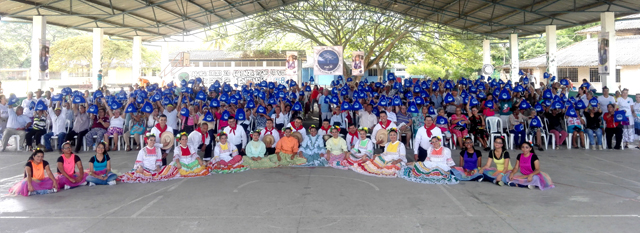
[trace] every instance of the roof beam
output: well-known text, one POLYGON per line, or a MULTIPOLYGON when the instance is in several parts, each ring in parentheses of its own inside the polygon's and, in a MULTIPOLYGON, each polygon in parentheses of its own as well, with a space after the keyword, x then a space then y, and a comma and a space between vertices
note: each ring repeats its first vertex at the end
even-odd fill
MULTIPOLYGON (((140 14, 127 13, 125 14, 131 17, 136 17, 145 20, 157 23, 158 24, 165 25, 172 28, 179 30, 184 30, 180 28, 172 25, 167 24, 154 18, 154 19, 139 15, 140 14)), ((116 10, 115 11, 123 12, 126 10, 122 9, 113 7, 111 3, 111 0, 109 0, 109 4, 102 3, 95 0, 83 0, 83 1, 88 3, 93 4, 104 7, 108 7, 112 9, 112 11, 116 10)), ((115 14, 115 13, 116 12, 112 13, 115 14)), ((149 24, 152 25, 154 24, 149 24)))
MULTIPOLYGON (((196 6, 201 9, 205 12, 206 12, 210 13, 219 18, 224 20, 224 18, 222 17, 214 11, 212 10, 210 10, 198 4, 192 0, 187 0, 188 3, 192 3, 191 4, 196 6)), ((209 27, 211 26, 209 22, 209 27)), ((212 6, 213 8, 213 5, 212 6)))
MULTIPOLYGON (((64 9, 56 8, 58 7, 46 6, 34 2, 23 0, 11 0, 13 1, 28 5, 35 6, 37 10, 38 9, 42 9, 62 14, 70 15, 74 14, 64 9)), ((94 20, 93 23, 97 23, 98 22, 115 26, 119 26, 126 27, 127 25, 116 23, 105 21, 99 21, 97 17, 83 16, 78 16, 78 17, 91 20, 94 20)), ((140 31, 150 34, 160 35, 162 35, 157 33, 150 31, 142 29, 140 31)), ((84 23, 87 24, 89 23, 84 23)))
POLYGON ((534 11, 527 10, 527 8, 533 9, 535 7, 543 4, 548 2, 552 2, 552 0, 547 0, 538 2, 525 6, 521 8, 511 6, 499 3, 494 3, 490 1, 486 0, 478 0, 480 1, 493 4, 511 9, 515 10, 514 11, 510 13, 517 14, 520 12, 525 13, 529 13, 534 14, 540 16, 544 18, 550 18, 554 20, 555 21, 556 20, 563 21, 567 23, 575 24, 577 22, 572 22, 567 20, 559 19, 551 16, 538 13, 534 11))
POLYGON ((241 13, 242 15, 247 16, 247 14, 240 10, 228 1, 226 0, 221 0, 224 2, 229 6, 241 13))
MULTIPOLYGON (((505 14, 495 17, 490 18, 489 20, 493 25, 500 26, 502 25, 497 25, 495 24, 500 24, 500 22, 508 18, 520 13, 522 9, 518 9, 520 10, 515 10, 505 14)), ((510 8, 514 8, 503 4, 501 4, 497 2, 492 2, 484 0, 479 0, 481 1, 489 3, 491 5, 496 6, 500 6, 510 8)), ((543 4, 551 0, 545 0, 543 1, 527 5, 522 8, 530 8, 535 6, 543 4)), ((479 24, 475 24, 464 28, 465 29, 472 29, 481 26, 483 26, 479 24)), ((545 20, 551 16, 546 16, 542 15, 545 16, 541 19, 545 20)), ((570 22, 568 23, 572 23, 574 22, 570 22)))
MULTIPOLYGON (((73 26, 70 28, 75 28, 89 24, 92 24, 98 22, 104 21, 104 20, 119 16, 128 14, 132 12, 135 12, 140 10, 147 9, 147 7, 160 5, 165 3, 175 1, 173 0, 165 0, 163 1, 148 5, 148 6, 139 7, 134 9, 122 11, 121 12, 108 17, 106 17, 94 20, 94 21, 73 26)), ((179 30, 183 30, 185 29, 181 29, 179 30)))

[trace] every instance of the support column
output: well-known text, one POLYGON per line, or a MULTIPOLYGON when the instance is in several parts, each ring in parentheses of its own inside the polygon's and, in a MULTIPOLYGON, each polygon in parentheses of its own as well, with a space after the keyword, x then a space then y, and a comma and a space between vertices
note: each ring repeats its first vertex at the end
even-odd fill
POLYGON ((485 39, 484 41, 483 39, 483 65, 487 64, 491 64, 490 44, 490 40, 485 39))
POLYGON ((615 23, 615 16, 614 12, 606 12, 601 14, 601 33, 607 33, 609 38, 608 50, 608 54, 607 58, 608 62, 608 75, 606 74, 601 75, 602 86, 607 86, 610 90, 615 90, 617 86, 616 83, 616 52, 615 54, 616 48, 615 23))
MULTIPOLYGON (((91 73, 92 75, 90 79, 93 85, 93 90, 97 90, 99 88, 97 79, 99 71, 102 69, 101 64, 102 59, 103 41, 103 37, 104 33, 103 29, 99 28, 93 28, 93 43, 92 64, 91 62, 92 71, 91 73)), ((104 76, 109 72, 105 69, 102 74, 103 75, 102 84, 103 86, 105 81, 104 76)))
POLYGON ((510 34, 510 41, 511 67, 510 78, 513 82, 517 82, 519 79, 519 61, 518 40, 518 35, 516 34, 510 34))
MULTIPOLYGON (((556 25, 550 25, 546 26, 546 46, 547 64, 547 68, 546 72, 547 72, 553 76, 557 76, 557 61, 556 57, 557 51, 556 29, 556 25)), ((543 78, 539 79, 543 81, 543 78)), ((548 83, 548 80, 544 80, 547 81, 548 83)), ((561 77, 556 77, 559 78, 561 77)))
POLYGON ((27 85, 32 85, 27 89, 31 88, 32 92, 40 88, 43 88, 43 83, 45 72, 40 71, 40 56, 41 50, 43 45, 46 45, 46 18, 43 16, 34 16, 32 26, 31 54, 31 66, 29 75, 30 79, 27 85))
POLYGON ((141 37, 139 36, 134 36, 133 39, 132 63, 132 75, 131 79, 133 83, 137 82, 141 75, 141 62, 142 64, 141 57, 141 37))

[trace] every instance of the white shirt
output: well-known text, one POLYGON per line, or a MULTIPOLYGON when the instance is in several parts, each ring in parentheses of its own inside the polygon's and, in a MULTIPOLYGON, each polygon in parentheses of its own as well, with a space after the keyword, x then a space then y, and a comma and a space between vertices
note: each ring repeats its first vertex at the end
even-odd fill
POLYGON ((16 129, 21 128, 25 128, 25 126, 32 120, 27 116, 23 115, 17 116, 17 115, 13 108, 8 108, 8 117, 7 128, 16 129))
POLYGON ((360 110, 358 113, 360 118, 359 121, 359 127, 363 127, 372 128, 377 122, 378 121, 376 115, 363 110, 360 110))
POLYGON ((201 133, 198 131, 195 130, 191 132, 188 137, 188 144, 196 148, 202 144, 209 145, 210 141, 210 137, 208 132, 204 132, 205 134, 204 144, 202 141, 202 133, 201 133))
POLYGON ((223 131, 227 134, 228 142, 234 145, 241 145, 241 148, 238 149, 244 148, 247 143, 248 143, 247 138, 247 136, 244 129, 241 125, 236 124, 236 129, 234 130, 229 126, 225 127, 223 131))
POLYGON ((393 122, 394 123, 398 122, 397 121, 397 117, 395 113, 390 111, 386 112, 387 114, 387 119, 393 122))
POLYGON ((147 128, 154 127, 157 122, 156 121, 153 116, 154 115, 150 115, 147 120, 147 126, 146 126, 147 128))
MULTIPOLYGON (((378 122, 373 129, 371 135, 371 137, 375 144, 377 132, 380 130, 387 130, 393 128, 397 128, 396 124, 394 122, 390 122, 389 126, 385 128, 378 122)), ((388 120, 386 121, 391 121, 389 120, 388 120)))
POLYGON ((177 129, 177 117, 178 111, 174 109, 172 112, 169 112, 165 109, 163 112, 163 114, 167 116, 167 123, 165 123, 173 129, 177 129))
POLYGON ((56 135, 63 132, 66 132, 66 114, 67 110, 65 108, 61 109, 61 112, 59 116, 56 116, 52 106, 48 109, 49 117, 51 118, 52 124, 52 131, 54 135, 56 135))
POLYGON ((292 133, 295 132, 299 132, 302 136, 302 140, 305 140, 307 136, 306 135, 306 130, 303 126, 299 131, 294 128, 296 127, 293 127, 292 123, 290 123, 285 126, 286 127, 291 127, 292 131, 292 133))
MULTIPOLYGON (((158 143, 162 143, 161 140, 161 135, 160 130, 157 129, 157 127, 153 127, 150 132, 156 136, 156 140, 158 143)), ((169 133, 173 134, 173 128, 167 125, 167 130, 166 128, 165 132, 171 132, 169 133)), ((168 153, 171 149, 168 149, 166 152, 168 153)))
MULTIPOLYGON (((632 108, 634 104, 634 100, 629 97, 628 97, 625 99, 621 97, 619 97, 616 104, 618 105, 619 109, 619 110, 623 110, 627 113, 625 114, 630 120, 631 118, 631 113, 632 115, 631 108, 632 108)), ((630 121, 631 124, 633 124, 633 121, 630 121)))
POLYGON ((347 123, 346 119, 347 113, 345 112, 335 115, 331 115, 333 116, 330 118, 330 125, 337 125, 334 123, 339 123, 339 125, 341 128, 345 128, 348 126, 347 123))
POLYGON ((28 117, 33 117, 34 110, 31 110, 29 107, 31 103, 31 102, 35 102, 35 99, 32 98, 31 100, 27 99, 25 99, 23 100, 21 105, 23 108, 23 115, 30 116, 28 117))
POLYGON ((262 141, 265 135, 272 135, 274 139, 274 142, 272 146, 271 144, 271 148, 275 148, 275 146, 279 140, 280 138, 280 137, 279 133, 277 129, 273 128, 271 130, 267 130, 266 128, 262 130, 261 129, 260 136, 260 141, 262 141))
POLYGON ((607 112, 607 105, 610 104, 615 104, 616 102, 613 96, 606 97, 606 99, 604 96, 600 96, 597 98, 598 102, 601 106, 600 106, 603 113, 607 112))
POLYGON ((321 127, 317 129, 318 133, 318 135, 322 136, 326 135, 330 135, 331 133, 331 125, 328 130, 326 130, 321 127))
POLYGON ((351 134, 347 133, 346 140, 347 147, 350 152, 354 145, 358 145, 357 144, 360 140, 359 136, 359 132, 356 131, 356 136, 351 136, 351 134))
POLYGON ((285 124, 289 121, 287 121, 287 116, 283 113, 281 112, 277 118, 275 113, 271 115, 271 117, 274 121, 274 124, 285 124))
POLYGON ((122 115, 119 117, 111 117, 110 122, 110 127, 114 127, 123 129, 125 120, 122 115))
MULTIPOLYGON (((419 147, 424 149, 428 151, 431 148, 430 137, 428 137, 426 130, 427 129, 423 126, 418 129, 414 141, 414 154, 418 154, 418 149, 419 147)), ((439 136, 443 139, 443 135, 441 130, 439 127, 436 127, 430 131, 432 136, 439 136)), ((442 139, 441 142, 442 144, 442 139)))

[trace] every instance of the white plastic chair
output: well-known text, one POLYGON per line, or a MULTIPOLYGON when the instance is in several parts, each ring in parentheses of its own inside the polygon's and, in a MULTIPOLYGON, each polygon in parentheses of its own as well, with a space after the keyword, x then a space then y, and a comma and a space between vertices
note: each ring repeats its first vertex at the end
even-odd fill
MULTIPOLYGON (((51 137, 52 141, 55 140, 55 143, 51 142, 54 149, 59 149, 57 148, 58 142, 58 136, 56 135, 54 135, 51 137)), ((65 128, 66 132, 69 132, 70 126, 71 125, 70 120, 66 120, 65 124, 65 128)))
MULTIPOLYGON (((545 127, 542 127, 541 130, 541 141, 544 140, 545 149, 548 149, 548 142, 549 144, 548 137, 548 131, 547 133, 545 127)), ((526 125, 527 127, 527 140, 532 141, 535 139, 535 132, 534 135, 529 135, 530 130, 531 130, 528 126, 530 125, 531 121, 532 120, 528 120, 526 125)), ((537 144, 541 144, 543 142, 537 142, 537 144)))
MULTIPOLYGON (((567 141, 567 147, 568 149, 572 149, 572 140, 573 133, 569 133, 568 130, 569 125, 567 119, 565 119, 565 130, 568 134, 567 141)), ((578 136, 578 140, 577 144, 580 146, 584 146, 587 149, 589 149, 589 145, 588 136, 585 135, 585 145, 581 145, 581 141, 578 136)), ((586 121, 583 116, 582 120, 583 119, 586 124, 586 121)), ((583 125, 583 131, 584 129, 585 125, 584 127, 583 125)))
POLYGON ((502 132, 502 127, 503 123, 501 119, 501 118, 493 116, 494 117, 488 117, 485 119, 485 123, 488 129, 488 132, 490 136, 489 140, 490 140, 491 149, 493 150, 494 148, 494 136, 501 137, 502 135, 505 139, 507 137, 506 133, 502 132))
POLYGON ((552 143, 552 149, 554 149, 555 151, 556 146, 556 142, 555 137, 548 129, 548 119, 545 118, 544 120, 545 122, 544 126, 546 133, 545 133, 547 137, 545 145, 545 148, 548 149, 548 143, 550 139, 552 143))

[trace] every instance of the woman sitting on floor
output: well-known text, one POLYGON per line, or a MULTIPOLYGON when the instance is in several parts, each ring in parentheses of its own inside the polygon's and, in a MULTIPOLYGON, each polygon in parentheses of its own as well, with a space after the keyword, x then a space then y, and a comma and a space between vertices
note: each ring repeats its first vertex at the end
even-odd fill
POLYGON ((167 180, 175 177, 177 173, 177 169, 171 166, 163 167, 162 164, 162 159, 161 144, 156 144, 156 136, 149 132, 146 136, 147 145, 140 150, 134 165, 133 170, 122 175, 118 178, 121 182, 130 183, 144 183, 167 180))
POLYGON ((228 142, 228 136, 225 132, 220 132, 216 137, 218 141, 214 149, 214 157, 211 161, 212 166, 212 172, 217 173, 232 173, 241 172, 249 169, 243 165, 243 160, 241 154, 240 156, 238 150, 234 144, 228 142))
POLYGON ((188 144, 188 135, 184 132, 177 135, 181 143, 174 150, 173 163, 168 166, 173 166, 179 170, 179 177, 193 177, 204 176, 209 175, 209 169, 204 162, 197 153, 197 148, 194 147, 188 144))
POLYGON ((367 161, 372 158, 373 154, 373 142, 366 137, 367 131, 367 127, 363 128, 359 128, 358 131, 360 139, 356 140, 356 141, 348 156, 343 160, 338 163, 332 165, 333 167, 346 170, 357 164, 363 163, 367 161))
POLYGON ((56 192, 58 187, 57 181, 50 169, 49 163, 44 158, 44 153, 41 149, 36 149, 29 158, 25 166, 24 179, 15 184, 12 188, 9 189, 9 193, 14 196, 19 195, 25 196, 45 194, 56 192))
POLYGON ((310 134, 303 140, 302 145, 299 149, 298 156, 304 156, 308 162, 299 166, 310 167, 323 167, 328 165, 328 163, 324 156, 326 152, 326 148, 324 145, 324 141, 322 136, 318 134, 318 131, 315 125, 311 125, 309 129, 310 134))
POLYGON ((483 179, 483 173, 479 172, 479 168, 481 168, 482 159, 482 155, 481 151, 475 149, 471 138, 467 137, 465 140, 466 149, 463 149, 460 153, 460 161, 459 166, 452 168, 452 172, 460 181, 476 181, 481 182, 483 179))
MULTIPOLYGON (((252 169, 256 169, 277 167, 277 164, 272 162, 265 156, 266 150, 266 146, 263 142, 259 140, 260 138, 260 131, 255 131, 251 134, 252 140, 245 146, 245 151, 247 155, 243 160, 243 165, 244 165, 252 169)), ((274 154, 270 156, 275 156, 274 154)))
POLYGON ((69 141, 67 141, 62 144, 62 148, 63 154, 58 158, 57 163, 57 177, 59 188, 70 189, 82 185, 86 185, 86 179, 88 174, 84 172, 84 171, 80 157, 72 153, 71 152, 71 146, 69 141), (76 175, 76 166, 79 172, 76 175))
POLYGON ((111 163, 109 155, 106 152, 106 146, 104 142, 100 142, 96 147, 96 154, 89 161, 89 174, 87 178, 87 182, 89 183, 89 186, 100 185, 115 185, 116 183, 117 175, 111 172, 111 163))
POLYGON ((347 146, 346 140, 340 137, 340 128, 336 126, 331 128, 331 138, 326 141, 326 151, 325 158, 329 161, 329 165, 333 167, 341 169, 346 169, 339 165, 345 158, 349 156, 349 152, 347 146))
POLYGON ((447 148, 441 146, 441 138, 438 136, 433 136, 430 141, 432 146, 428 151, 428 155, 424 162, 416 162, 412 164, 411 163, 401 169, 398 176, 412 182, 431 184, 456 184, 459 182, 457 178, 450 173, 451 167, 455 165, 451 157, 451 151, 447 148))
POLYGON ((497 184, 503 186, 502 178, 513 168, 510 162, 510 158, 509 153, 504 148, 505 144, 505 140, 501 137, 494 139, 494 150, 490 151, 488 156, 487 163, 481 168, 479 172, 483 174, 484 178, 483 179, 497 184), (490 167, 494 161, 496 165, 494 169, 490 167))
POLYGON ((389 128, 389 134, 390 142, 387 142, 384 146, 385 148, 383 153, 375 156, 375 158, 366 162, 357 164, 351 168, 358 173, 366 175, 382 177, 393 178, 398 177, 398 172, 405 163, 406 165, 406 149, 404 144, 398 140, 397 128, 389 128))
POLYGON ((292 131, 291 127, 283 127, 284 135, 277 143, 276 146, 276 157, 270 157, 270 160, 275 163, 277 162, 279 166, 283 166, 302 165, 306 163, 306 159, 302 156, 298 155, 298 146, 300 142, 295 138, 291 136, 292 131))
POLYGON ((509 186, 522 187, 527 187, 531 189, 538 187, 542 190, 553 188, 555 187, 550 177, 545 173, 540 170, 540 165, 538 157, 535 152, 531 143, 526 142, 521 145, 522 153, 517 156, 515 165, 508 177, 503 177, 503 182, 507 183, 509 186))

